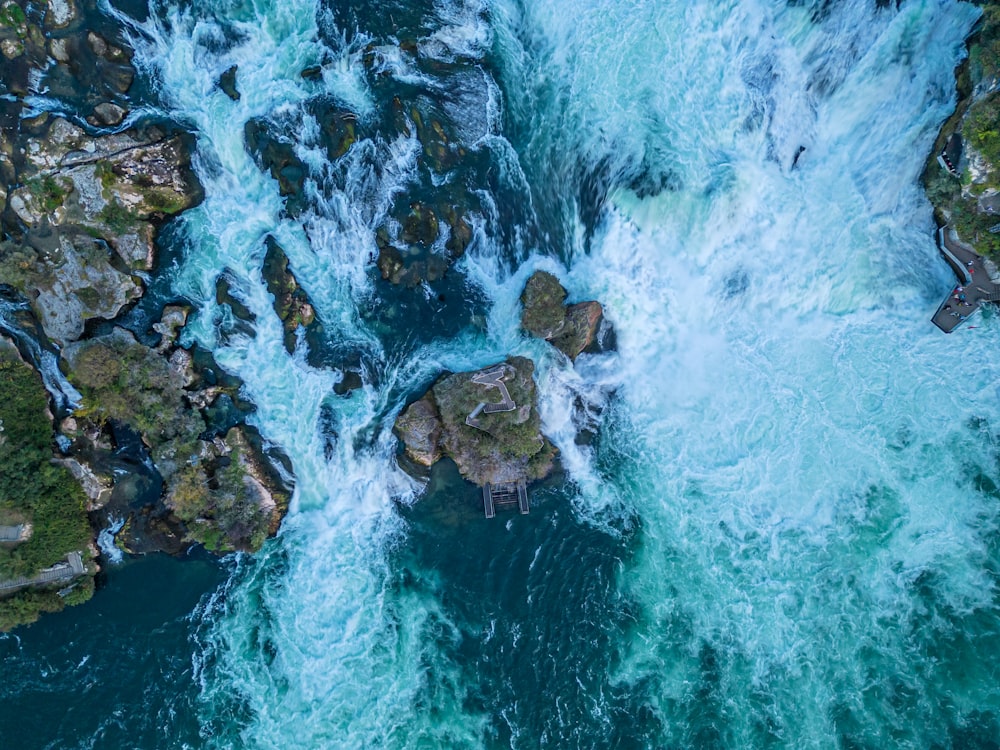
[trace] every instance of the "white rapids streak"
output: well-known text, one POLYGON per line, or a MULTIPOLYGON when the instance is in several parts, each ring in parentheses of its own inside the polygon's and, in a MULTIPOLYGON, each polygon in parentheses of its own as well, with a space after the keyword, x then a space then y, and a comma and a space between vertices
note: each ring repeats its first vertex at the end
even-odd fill
MULTIPOLYGON (((437 4, 446 27, 420 41, 426 54, 442 60, 490 47, 498 57, 505 98, 488 85, 483 146, 506 158, 505 169, 562 212, 568 273, 526 246, 514 249, 528 260, 512 273, 480 237, 461 268, 493 302, 486 331, 426 347, 410 363, 395 362, 355 312, 366 297, 374 228, 412 174, 419 145, 410 139, 358 143, 347 157, 347 192, 323 199, 302 226, 283 217, 277 187, 245 153, 242 128, 249 118, 294 111, 320 86, 363 117, 375 110, 357 64, 363 39, 338 49, 320 84, 303 81, 298 71, 322 59, 312 2, 211 3, 195 12, 167 8, 137 32, 137 60, 155 73, 170 113, 197 131, 206 202, 183 219, 190 249, 175 284, 199 306, 188 332, 245 381, 263 435, 289 453, 298 481, 294 506, 281 535, 215 599, 198 666, 203 686, 206 732, 222 748, 236 731, 250 747, 471 747, 480 745, 485 718, 468 714, 453 652, 460 637, 442 607, 434 572, 422 571, 420 592, 396 585, 388 554, 402 532, 391 500, 412 498, 414 487, 393 465, 391 435, 359 450, 353 441, 390 410, 392 388, 514 352, 537 358, 544 420, 579 491, 578 513, 597 524, 621 508, 641 519, 641 547, 620 583, 641 612, 613 676, 618 685, 640 692, 662 726, 664 746, 801 747, 931 745, 936 727, 982 704, 981 683, 949 684, 941 656, 924 656, 915 645, 994 608, 986 527, 996 525, 995 501, 969 475, 997 476, 988 435, 1000 419, 995 389, 1000 328, 991 321, 944 338, 928 319, 951 280, 931 241, 932 215, 916 181, 938 125, 954 105, 952 72, 977 11, 946 0, 913 0, 879 11, 871 0, 805 4, 760 0, 557 0, 437 4), (279 239, 326 323, 376 358, 383 381, 344 401, 330 395, 337 376, 288 355, 260 273, 266 233, 279 239), (540 267, 562 273, 573 299, 600 298, 618 334, 619 355, 583 356, 572 369, 517 331, 517 297, 530 271, 540 267), (223 268, 234 274, 236 292, 256 316, 256 337, 218 340, 214 283, 223 268), (572 439, 582 413, 589 420, 615 388, 600 449, 616 460, 602 462, 572 439), (574 179, 601 172, 612 187, 595 217, 581 216, 574 179), (214 85, 220 73, 236 62, 242 99, 231 103, 214 85), (496 131, 506 120, 528 133, 518 153, 496 131), (339 438, 328 457, 318 424, 329 409, 339 438), (365 172, 364 148, 384 166, 374 192, 365 172), (641 198, 633 183, 667 188, 641 198)), ((417 75, 389 55, 385 64, 403 77, 417 75)), ((539 746, 511 726, 516 747, 539 746)))

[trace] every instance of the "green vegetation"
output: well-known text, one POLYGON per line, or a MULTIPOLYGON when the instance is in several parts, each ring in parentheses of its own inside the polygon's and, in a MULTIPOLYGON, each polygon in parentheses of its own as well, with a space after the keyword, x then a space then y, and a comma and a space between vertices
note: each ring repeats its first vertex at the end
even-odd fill
POLYGON ((25 184, 33 198, 37 201, 40 208, 46 212, 51 212, 62 205, 71 188, 51 175, 47 175, 32 180, 25 184))
POLYGON ((85 510, 85 497, 82 490, 66 469, 52 464, 52 429, 47 412, 47 397, 38 375, 9 349, 1 349, 0 354, 0 422, 4 426, 0 443, 0 517, 25 519, 33 525, 33 534, 29 540, 12 547, 5 545, 0 548, 0 578, 32 574, 63 559, 68 552, 87 549, 91 536, 85 510))
POLYGON ((84 396, 84 410, 86 414, 114 419, 131 425, 145 436, 154 448, 180 436, 197 435, 205 429, 204 421, 185 404, 181 383, 175 380, 165 359, 124 334, 103 337, 89 342, 83 346, 73 359, 72 379, 84 396))
POLYGON ((186 526, 190 538, 219 553, 239 549, 257 549, 272 530, 273 514, 261 511, 256 493, 250 490, 246 481, 249 445, 237 429, 229 432, 225 439, 230 455, 217 457, 206 443, 198 438, 208 427, 199 412, 188 405, 184 396, 183 379, 172 371, 164 358, 122 332, 87 342, 73 356, 71 378, 84 396, 83 415, 127 423, 140 432, 151 448, 153 459, 167 484, 166 504, 186 526))
POLYGON ((13 2, 7 2, 0 9, 0 26, 13 29, 17 32, 19 36, 23 36, 27 22, 27 18, 22 8, 13 2))
POLYGON ((992 78, 1000 74, 1000 4, 990 0, 978 3, 983 10, 978 37, 970 49, 970 57, 979 79, 992 78))
POLYGON ((247 484, 246 455, 246 446, 231 432, 226 441, 231 449, 230 454, 207 465, 185 466, 175 477, 171 487, 170 504, 174 512, 187 524, 190 536, 213 552, 226 552, 238 549, 259 549, 270 532, 271 516, 262 512, 256 497, 247 484))
POLYGON ((116 199, 108 202, 98 214, 98 219, 102 222, 115 234, 123 234, 134 228, 138 219, 129 209, 116 199))
POLYGON ((556 277, 547 272, 539 271, 530 277, 521 295, 522 309, 522 327, 533 335, 542 338, 547 338, 562 329, 566 314, 564 303, 566 292, 556 277))
POLYGON ((37 263, 38 258, 34 249, 26 244, 6 241, 0 243, 0 281, 24 292, 29 287, 35 285, 44 272, 37 263))
POLYGON ((178 213, 187 206, 187 201, 186 197, 171 190, 167 189, 160 189, 158 190, 150 190, 144 194, 145 203, 152 211, 164 214, 171 215, 178 213))
POLYGON ((56 588, 40 590, 25 590, 4 599, 0 599, 0 632, 37 621, 41 614, 60 611, 66 606, 72 606, 86 602, 94 595, 94 579, 88 576, 78 580, 70 591, 64 596, 60 596, 56 588))
MULTIPOLYGON (((84 492, 67 470, 52 463, 52 429, 47 410, 47 396, 38 375, 19 359, 11 347, 0 348, 0 520, 4 524, 31 523, 32 533, 28 540, 17 544, 0 544, 0 579, 31 575, 64 559, 70 551, 80 551, 86 555, 92 535, 86 516, 84 492)), ((39 613, 57 610, 79 598, 62 598, 49 591, 24 591, 0 600, 0 630, 37 619, 39 613)))
POLYGON ((951 207, 952 221, 955 228, 963 239, 971 243, 980 254, 996 259, 1000 259, 1000 234, 994 234, 988 230, 1000 222, 1000 216, 983 213, 977 210, 975 199, 962 198, 954 202, 951 207))
POLYGON ((114 186, 117 181, 117 177, 110 162, 106 160, 100 160, 95 165, 95 174, 104 189, 108 190, 114 186))
POLYGON ((482 413, 477 417, 478 427, 469 426, 464 420, 482 402, 494 402, 500 399, 498 390, 471 381, 474 373, 463 373, 445 376, 433 386, 432 391, 444 429, 441 446, 445 454, 455 459, 466 478, 481 484, 489 479, 481 479, 499 464, 525 462, 529 479, 545 476, 555 451, 542 435, 532 376, 534 367, 530 359, 514 357, 507 361, 516 371, 516 375, 505 383, 512 399, 519 406, 516 411, 491 414, 482 413), (528 414, 522 411, 526 405, 530 407, 528 414))
MULTIPOLYGON (((1000 164, 1000 105, 1000 97, 995 95, 977 102, 971 106, 963 124, 963 135, 967 141, 977 151, 992 165, 1000 164)), ((994 182, 994 176, 991 169, 990 182, 994 182)))

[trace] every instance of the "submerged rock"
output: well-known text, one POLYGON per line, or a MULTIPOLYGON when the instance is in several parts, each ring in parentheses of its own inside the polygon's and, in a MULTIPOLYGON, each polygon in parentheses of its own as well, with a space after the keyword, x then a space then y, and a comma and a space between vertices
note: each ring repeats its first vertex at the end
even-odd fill
POLYGON ((443 375, 422 398, 409 406, 396 421, 394 431, 402 441, 408 457, 424 466, 430 466, 443 455, 454 460, 462 476, 477 485, 540 479, 551 473, 557 451, 541 432, 535 384, 533 378, 534 362, 522 357, 512 357, 504 362, 479 371, 443 375), (485 408, 492 403, 493 411, 485 408))
POLYGON ((574 360, 582 352, 594 344, 603 319, 603 309, 599 302, 589 301, 566 306, 564 302, 567 292, 554 275, 544 271, 537 271, 529 279, 521 296, 522 307, 522 327, 532 335, 550 341, 555 347, 574 360))
POLYGON ((238 69, 238 65, 233 65, 222 73, 218 81, 218 86, 231 100, 236 101, 240 100, 241 95, 237 88, 236 79, 238 69))
POLYGON ((438 209, 419 201, 410 203, 408 212, 398 220, 398 230, 394 222, 381 228, 375 233, 378 252, 376 263, 383 279, 397 285, 415 287, 425 282, 435 282, 442 278, 455 260, 463 255, 472 239, 472 229, 465 217, 465 209, 449 204, 439 205, 438 209), (448 238, 441 243, 443 234, 448 238))

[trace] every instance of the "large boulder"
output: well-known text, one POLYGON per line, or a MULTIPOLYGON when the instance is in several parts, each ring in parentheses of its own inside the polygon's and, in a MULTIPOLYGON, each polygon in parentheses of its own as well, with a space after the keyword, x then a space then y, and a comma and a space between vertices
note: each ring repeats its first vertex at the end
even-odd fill
POLYGON ((546 271, 537 271, 529 278, 521 295, 522 308, 522 327, 532 335, 548 340, 561 333, 565 323, 566 312, 564 302, 567 293, 556 277, 546 271))
POLYGON ((535 384, 533 378, 534 362, 522 357, 512 357, 504 362, 481 370, 443 375, 422 398, 406 409, 398 418, 394 429, 403 442, 407 453, 417 463, 429 466, 443 455, 454 461, 463 477, 478 485, 541 479, 551 471, 557 451, 541 432, 535 384), (510 397, 503 411, 486 411, 486 405, 504 403, 505 395, 510 397))
POLYGON ((440 438, 442 426, 441 421, 432 392, 429 392, 406 408, 397 419, 393 429, 396 435, 403 441, 406 453, 409 458, 422 466, 429 467, 441 458, 440 438))
POLYGON ((573 360, 582 352, 594 343, 603 319, 603 308, 599 302, 587 301, 568 306, 564 304, 567 292, 555 276, 545 271, 537 271, 528 280, 521 296, 522 308, 522 327, 534 336, 545 339, 573 360))

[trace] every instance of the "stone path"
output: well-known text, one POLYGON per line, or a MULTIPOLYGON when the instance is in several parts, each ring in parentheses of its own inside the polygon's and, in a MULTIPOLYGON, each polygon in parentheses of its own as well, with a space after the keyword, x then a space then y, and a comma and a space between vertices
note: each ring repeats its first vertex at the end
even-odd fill
POLYGON ((62 562, 41 571, 33 577, 21 577, 0 581, 0 592, 8 592, 29 586, 46 584, 71 579, 83 575, 86 571, 79 552, 71 552, 67 557, 67 562, 62 562))
POLYGON ((949 294, 932 317, 932 322, 947 334, 953 331, 980 309, 982 304, 1000 302, 1000 285, 992 281, 981 256, 960 240, 951 228, 947 227, 939 229, 938 245, 946 260, 956 274, 960 282, 949 294))

